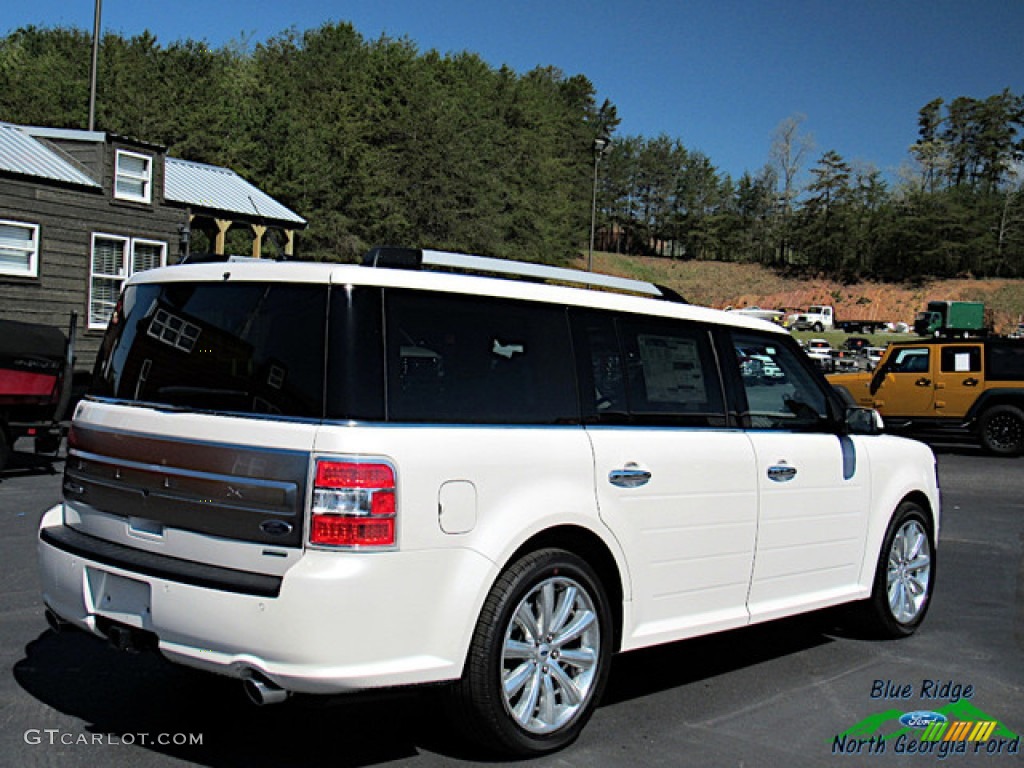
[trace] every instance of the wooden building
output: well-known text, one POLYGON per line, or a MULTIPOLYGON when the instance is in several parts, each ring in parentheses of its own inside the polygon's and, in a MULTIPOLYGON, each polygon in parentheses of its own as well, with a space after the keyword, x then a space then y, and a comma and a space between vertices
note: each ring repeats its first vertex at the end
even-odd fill
POLYGON ((71 312, 77 313, 77 371, 89 371, 122 285, 135 272, 180 261, 188 252, 192 231, 204 231, 214 253, 223 254, 228 230, 243 227, 251 237, 251 256, 260 257, 269 232, 277 232, 285 255, 294 256, 294 232, 305 227, 306 221, 229 169, 170 158, 163 146, 103 132, 20 126, 0 122, 0 317, 67 329, 71 312))

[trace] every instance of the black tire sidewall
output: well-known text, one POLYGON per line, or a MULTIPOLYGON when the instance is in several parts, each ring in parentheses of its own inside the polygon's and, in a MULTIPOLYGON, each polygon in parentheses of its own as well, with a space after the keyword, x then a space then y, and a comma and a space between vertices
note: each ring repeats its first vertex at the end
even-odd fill
POLYGON ((613 634, 607 596, 599 578, 590 566, 580 558, 564 550, 548 549, 526 555, 507 569, 492 590, 491 596, 480 617, 471 648, 471 655, 479 654, 484 665, 473 665, 473 658, 467 661, 466 675, 461 686, 470 691, 480 724, 491 736, 488 746, 502 752, 524 756, 539 755, 559 749, 574 741, 585 726, 601 697, 608 678, 613 634), (588 593, 600 623, 601 641, 597 671, 589 699, 573 721, 554 733, 541 735, 529 733, 520 727, 506 711, 501 686, 501 658, 505 633, 520 602, 540 582, 553 576, 572 579, 588 593))
POLYGON ((12 442, 6 429, 4 424, 0 421, 0 471, 4 470, 6 467, 12 452, 12 442))
POLYGON ((1004 404, 993 406, 984 412, 980 419, 979 428, 980 439, 983 446, 988 452, 998 455, 1009 456, 1014 456, 1024 452, 1024 441, 1018 441, 1017 445, 1009 448, 999 445, 994 445, 989 438, 988 431, 994 418, 1000 415, 1006 415, 1016 420, 1019 426, 1024 430, 1024 411, 1013 405, 1004 404))

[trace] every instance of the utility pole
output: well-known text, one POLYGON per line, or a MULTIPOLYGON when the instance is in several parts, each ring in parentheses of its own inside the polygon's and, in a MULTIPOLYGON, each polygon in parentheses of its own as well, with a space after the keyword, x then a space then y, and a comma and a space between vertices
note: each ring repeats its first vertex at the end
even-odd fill
POLYGON ((100 36, 101 22, 101 10, 102 0, 95 0, 94 25, 91 66, 89 108, 88 129, 91 133, 95 128, 95 108, 97 84, 98 53, 100 36))

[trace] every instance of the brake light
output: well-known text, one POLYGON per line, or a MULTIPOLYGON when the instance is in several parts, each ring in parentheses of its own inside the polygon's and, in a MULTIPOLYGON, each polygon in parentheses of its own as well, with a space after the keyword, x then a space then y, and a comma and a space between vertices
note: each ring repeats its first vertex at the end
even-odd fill
POLYGON ((311 514, 310 543, 318 545, 361 548, 390 547, 395 544, 396 500, 396 483, 394 469, 385 463, 319 460, 316 466, 311 514))

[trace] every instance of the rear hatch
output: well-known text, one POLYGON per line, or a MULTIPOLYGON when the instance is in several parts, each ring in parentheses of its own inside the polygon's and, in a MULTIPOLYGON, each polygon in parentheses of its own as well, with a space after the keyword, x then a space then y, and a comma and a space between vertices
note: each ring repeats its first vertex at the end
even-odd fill
POLYGON ((120 547, 148 552, 156 556, 263 574, 281 573, 301 554, 311 451, 323 416, 328 281, 239 280, 221 267, 164 269, 162 281, 129 284, 115 311, 99 355, 89 397, 79 406, 73 425, 64 482, 66 537, 87 537, 63 544, 116 557, 120 547), (216 269, 217 281, 202 278, 216 269))

